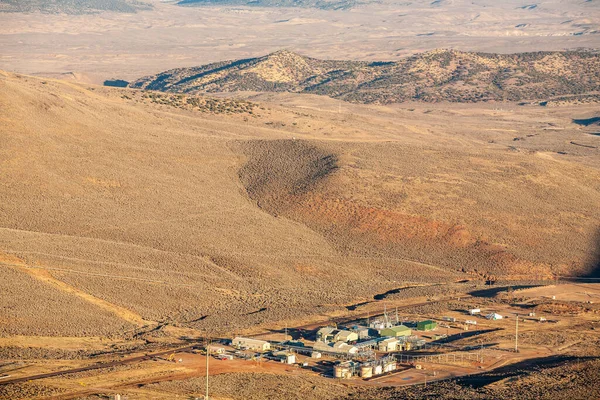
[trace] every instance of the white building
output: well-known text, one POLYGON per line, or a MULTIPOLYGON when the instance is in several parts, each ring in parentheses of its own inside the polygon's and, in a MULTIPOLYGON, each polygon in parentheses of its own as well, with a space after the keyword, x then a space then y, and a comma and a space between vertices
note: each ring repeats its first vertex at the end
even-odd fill
POLYGON ((237 337, 232 340, 232 346, 238 348, 243 348, 255 351, 266 351, 270 349, 270 343, 266 341, 256 339, 237 337))
POLYGON ((313 347, 314 350, 320 352, 328 352, 348 354, 355 354, 358 352, 358 348, 341 341, 337 342, 332 345, 322 342, 316 341, 313 347))
POLYGON ((354 342, 358 340, 358 334, 355 332, 350 331, 346 330, 341 330, 334 334, 334 341, 350 342, 354 342))
POLYGON ((347 330, 343 330, 332 327, 321 327, 317 332, 317 340, 323 342, 339 342, 337 341, 348 342, 357 341, 359 337, 357 333, 352 331, 347 330))
POLYGON ((333 347, 334 348, 336 352, 351 354, 355 354, 358 352, 358 348, 354 346, 348 344, 344 342, 339 341, 334 344, 333 347))
POLYGON ((391 338, 378 342, 378 347, 379 351, 384 352, 393 352, 398 350, 399 340, 396 338, 391 338))
POLYGON ((376 321, 372 321, 369 325, 370 328, 378 330, 389 328, 393 326, 390 321, 386 322, 378 320, 374 320, 376 321))

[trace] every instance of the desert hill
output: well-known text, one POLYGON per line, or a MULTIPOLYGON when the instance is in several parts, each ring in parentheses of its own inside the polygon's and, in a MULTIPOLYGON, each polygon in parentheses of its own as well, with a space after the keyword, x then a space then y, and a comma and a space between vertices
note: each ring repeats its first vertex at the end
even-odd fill
POLYGON ((587 134, 573 120, 593 117, 593 106, 554 109, 519 107, 501 112, 484 107, 413 105, 406 107, 365 106, 339 102, 321 96, 263 95, 249 101, 102 87, 0 73, 0 174, 0 280, 2 317, 1 334, 61 336, 124 335, 142 327, 164 325, 224 332, 263 323, 343 310, 348 305, 405 285, 427 285, 494 276, 507 279, 525 274, 586 274, 596 247, 600 205, 599 137, 587 134))
POLYGON ((447 50, 438 50, 415 55, 397 62, 369 62, 320 60, 303 56, 287 51, 280 51, 261 57, 241 60, 221 62, 198 67, 176 69, 140 79, 132 83, 130 87, 179 93, 250 91, 267 92, 289 92, 318 94, 358 103, 375 103, 386 104, 411 100, 427 102, 460 102, 546 100, 558 96, 579 95, 600 90, 600 54, 593 52, 544 52, 513 54, 496 54, 472 53, 447 50))
POLYGON ((152 8, 151 4, 136 0, 0 0, 0 12, 38 12, 56 14, 54 13, 77 14, 85 14, 106 11, 125 13, 133 13, 142 10, 148 10, 152 8))

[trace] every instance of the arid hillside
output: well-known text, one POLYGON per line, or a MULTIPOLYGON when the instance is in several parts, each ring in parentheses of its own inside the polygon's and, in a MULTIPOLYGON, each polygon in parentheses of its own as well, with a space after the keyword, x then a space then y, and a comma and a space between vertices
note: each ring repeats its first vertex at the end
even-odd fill
POLYGON ((144 326, 173 326, 179 329, 218 329, 222 333, 262 323, 342 311, 348 305, 403 286, 499 276, 507 278, 524 274, 586 274, 594 254, 600 218, 599 138, 574 121, 598 117, 593 106, 550 108, 510 105, 502 111, 482 106, 408 104, 391 107, 345 104, 323 97, 286 94, 256 96, 248 101, 99 87, 0 73, 0 239, 2 292, 12 294, 1 298, 0 335, 90 336, 99 334, 122 335, 144 326))
POLYGON ((131 87, 182 93, 252 91, 294 92, 319 94, 359 103, 377 103, 384 104, 407 101, 438 102, 442 101, 459 102, 549 100, 556 96, 580 95, 600 90, 600 54, 593 52, 544 52, 504 55, 439 50, 420 54, 395 62, 324 61, 302 56, 288 51, 281 51, 259 58, 224 62, 193 68, 176 69, 132 82, 131 87))

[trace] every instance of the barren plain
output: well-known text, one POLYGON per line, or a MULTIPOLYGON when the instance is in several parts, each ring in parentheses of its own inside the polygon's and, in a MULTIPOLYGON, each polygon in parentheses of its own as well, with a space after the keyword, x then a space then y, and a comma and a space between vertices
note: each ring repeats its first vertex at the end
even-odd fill
POLYGON ((99 83, 114 78, 132 80, 173 68, 195 66, 217 61, 255 57, 284 49, 320 59, 379 61, 395 61, 414 53, 443 48, 467 51, 510 53, 532 51, 558 51, 570 49, 599 47, 599 9, 597 1, 582 1, 542 0, 531 3, 521 0, 464 0, 442 1, 419 0, 407 2, 386 0, 367 4, 360 2, 346 10, 325 10, 313 7, 291 8, 207 4, 200 7, 186 7, 152 0, 153 9, 135 13, 67 14, 19 13, 0 13, 0 69, 99 83))

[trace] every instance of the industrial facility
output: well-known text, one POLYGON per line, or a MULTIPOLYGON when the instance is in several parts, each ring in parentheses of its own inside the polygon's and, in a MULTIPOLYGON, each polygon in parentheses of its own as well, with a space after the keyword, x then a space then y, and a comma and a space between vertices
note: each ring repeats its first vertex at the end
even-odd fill
MULTIPOLYGON (((311 331, 302 331, 299 337, 282 341, 269 340, 252 337, 236 337, 228 343, 233 350, 227 350, 227 346, 213 345, 208 346, 210 355, 219 360, 226 361, 235 358, 259 361, 273 361, 283 364, 312 368, 324 375, 342 379, 357 377, 368 380, 395 374, 412 367, 421 368, 419 360, 432 361, 436 356, 440 360, 470 360, 474 357, 479 361, 479 356, 456 352, 451 345, 444 344, 451 328, 456 335, 477 325, 477 319, 500 320, 502 316, 494 312, 482 313, 480 308, 463 311, 473 319, 460 321, 459 318, 446 316, 437 318, 417 319, 400 318, 397 309, 393 319, 388 315, 387 310, 377 319, 356 320, 344 326, 332 324, 315 328, 311 331), (419 350, 432 348, 432 346, 443 351, 434 356, 429 353, 419 353, 419 350)), ((287 327, 284 336, 288 338, 287 327)))

